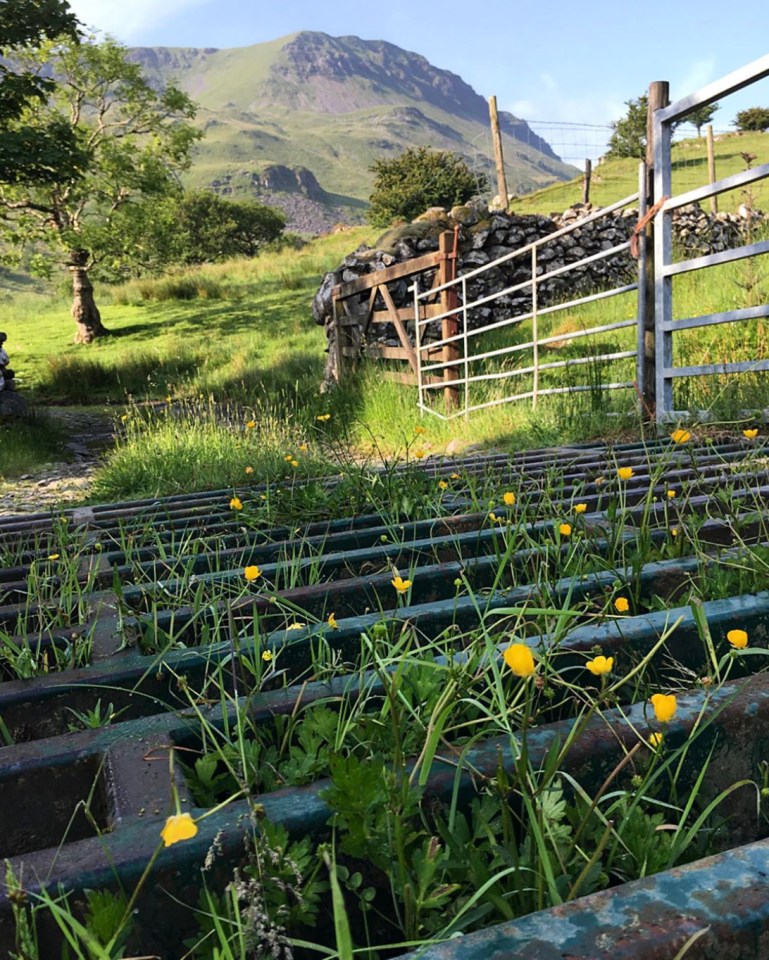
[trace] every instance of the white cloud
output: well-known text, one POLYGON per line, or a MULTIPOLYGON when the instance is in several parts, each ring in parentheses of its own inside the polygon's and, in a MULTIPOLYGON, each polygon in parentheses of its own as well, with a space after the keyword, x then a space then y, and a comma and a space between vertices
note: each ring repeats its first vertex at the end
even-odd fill
POLYGON ((70 0, 70 6, 81 22, 87 27, 113 35, 123 42, 141 42, 143 37, 155 27, 175 18, 188 9, 205 5, 210 0, 165 0, 161 3, 156 0, 70 0))

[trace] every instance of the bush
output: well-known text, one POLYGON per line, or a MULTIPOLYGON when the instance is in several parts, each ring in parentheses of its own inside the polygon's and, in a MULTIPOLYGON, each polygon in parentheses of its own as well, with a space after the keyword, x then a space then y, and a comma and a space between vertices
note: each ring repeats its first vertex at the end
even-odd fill
POLYGON ((374 226, 388 227, 396 217, 410 221, 430 207, 435 206, 451 207, 465 202, 487 188, 487 180, 484 174, 476 175, 467 165, 462 157, 450 151, 436 151, 422 147, 409 149, 391 160, 377 160, 370 169, 375 174, 369 219, 374 226))
POLYGON ((738 130, 742 132, 765 132, 769 126, 769 108, 761 107, 752 107, 741 111, 737 114, 734 122, 738 130))

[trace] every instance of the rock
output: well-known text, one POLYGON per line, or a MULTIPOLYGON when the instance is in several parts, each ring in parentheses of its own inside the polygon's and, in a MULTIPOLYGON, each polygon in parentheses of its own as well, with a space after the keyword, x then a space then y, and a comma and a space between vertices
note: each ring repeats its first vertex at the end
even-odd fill
POLYGON ((0 392, 0 418, 5 417, 14 418, 25 417, 28 413, 28 407, 25 400, 18 391, 5 389, 0 392))

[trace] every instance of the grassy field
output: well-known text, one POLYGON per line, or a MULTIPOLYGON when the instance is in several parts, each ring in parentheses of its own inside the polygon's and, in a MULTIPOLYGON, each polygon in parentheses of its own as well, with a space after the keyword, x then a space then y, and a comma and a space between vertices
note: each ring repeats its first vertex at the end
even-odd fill
MULTIPOLYGON (((769 161, 769 133, 735 133, 718 135, 715 140, 716 175, 719 179, 744 170, 746 165, 741 153, 754 154, 753 166, 769 161)), ((637 191, 638 187, 638 161, 631 159, 606 161, 594 167, 591 184, 590 201, 600 206, 605 206, 637 191)), ((684 140, 674 145, 672 152, 672 181, 674 193, 678 193, 701 186, 708 182, 706 141, 703 137, 684 140)), ((572 204, 582 200, 582 176, 571 181, 556 183, 514 201, 511 208, 517 213, 561 213, 572 204)), ((719 210, 733 212, 746 200, 741 190, 735 190, 718 197, 719 210)), ((757 209, 769 209, 769 184, 765 180, 754 187, 754 204, 757 209)))
MULTIPOLYGON (((247 466, 254 481, 285 477, 287 456, 306 444, 307 454, 298 459, 297 478, 336 469, 341 456, 360 461, 408 456, 419 419, 415 390, 384 381, 380 369, 366 369, 331 395, 320 395, 326 343, 323 330, 313 323, 309 307, 322 275, 361 243, 374 244, 379 231, 360 226, 252 260, 232 261, 114 287, 97 285, 97 297, 109 335, 84 349, 71 343, 73 328, 66 289, 31 284, 22 277, 5 276, 7 346, 21 386, 39 409, 48 404, 106 405, 114 411, 120 440, 97 477, 96 494, 103 499, 160 494, 208 486, 234 486, 243 482, 247 466), (243 425, 252 420, 256 428, 243 433, 243 425)), ((610 368, 593 364, 586 374, 595 391, 541 403, 535 415, 528 404, 505 404, 450 423, 428 417, 419 449, 420 455, 453 454, 481 446, 511 449, 614 435, 638 434, 633 391, 616 392, 609 403, 599 387, 607 380, 635 380, 634 363, 626 359, 610 368)), ((676 316, 688 316, 765 302, 769 297, 766 267, 760 261, 726 266, 675 279, 676 316)), ((689 331, 675 338, 677 364, 749 359, 766 355, 767 333, 763 319, 741 324, 739 337, 728 327, 689 331)), ((685 381, 677 391, 677 408, 714 409, 724 418, 739 418, 741 409, 765 407, 765 377, 759 376, 685 381)), ((634 316, 633 295, 555 314, 540 320, 540 335, 558 335, 634 316)), ((57 455, 61 437, 41 426, 9 439, 1 473, 7 480, 57 455)), ((633 349, 635 334, 631 328, 584 341, 551 345, 544 353, 566 360, 587 347, 591 353, 633 349)), ((632 187, 635 163, 621 160, 600 167, 595 200, 608 202, 632 187)), ((765 135, 734 136, 719 140, 719 173, 732 172, 741 149, 758 153, 769 140, 765 135)), ((531 339, 525 323, 476 338, 481 347, 492 349, 511 339, 531 339)), ((527 209, 561 209, 572 199, 558 186, 529 199, 527 209)), ((700 168, 701 140, 677 146, 681 172, 700 168)), ((541 387, 565 385, 568 375, 562 371, 544 376, 541 387)), ((528 351, 504 363, 530 364, 528 351)), ((472 402, 497 396, 490 387, 472 402)))

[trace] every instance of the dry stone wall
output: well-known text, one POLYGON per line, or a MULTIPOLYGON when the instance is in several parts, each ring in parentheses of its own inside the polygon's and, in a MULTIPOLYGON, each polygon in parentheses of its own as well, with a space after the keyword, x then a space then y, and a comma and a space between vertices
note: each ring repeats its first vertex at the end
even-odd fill
MULTIPOLYGON (((458 229, 457 276, 471 275, 467 282, 467 302, 475 301, 531 280, 531 258, 526 255, 499 263, 480 273, 473 272, 539 239, 545 238, 571 224, 575 229, 538 247, 537 275, 544 278, 538 286, 538 302, 540 306, 634 282, 637 274, 637 264, 628 250, 574 268, 563 275, 547 280, 547 275, 603 251, 614 248, 630 238, 638 221, 638 211, 629 207, 580 225, 597 208, 579 203, 559 215, 518 215, 489 210, 485 204, 476 201, 449 210, 433 207, 411 224, 396 226, 379 238, 375 248, 362 247, 345 258, 338 268, 325 276, 312 304, 315 322, 326 325, 327 336, 333 342, 331 291, 337 285, 438 249, 438 237, 443 231, 458 229)), ((744 243, 750 226, 764 215, 754 212, 709 214, 694 203, 675 212, 673 219, 674 240, 687 257, 721 251, 744 243)), ((472 329, 531 310, 531 289, 523 287, 469 311, 468 323, 472 329)), ((397 307, 412 305, 409 279, 390 284, 390 292, 397 307)), ((397 345, 394 328, 371 328, 374 337, 397 345)), ((336 378, 332 360, 327 371, 327 380, 336 378)), ((422 279, 424 289, 432 283, 430 277, 422 279)), ((428 331, 428 336, 438 336, 438 330, 428 331)))

